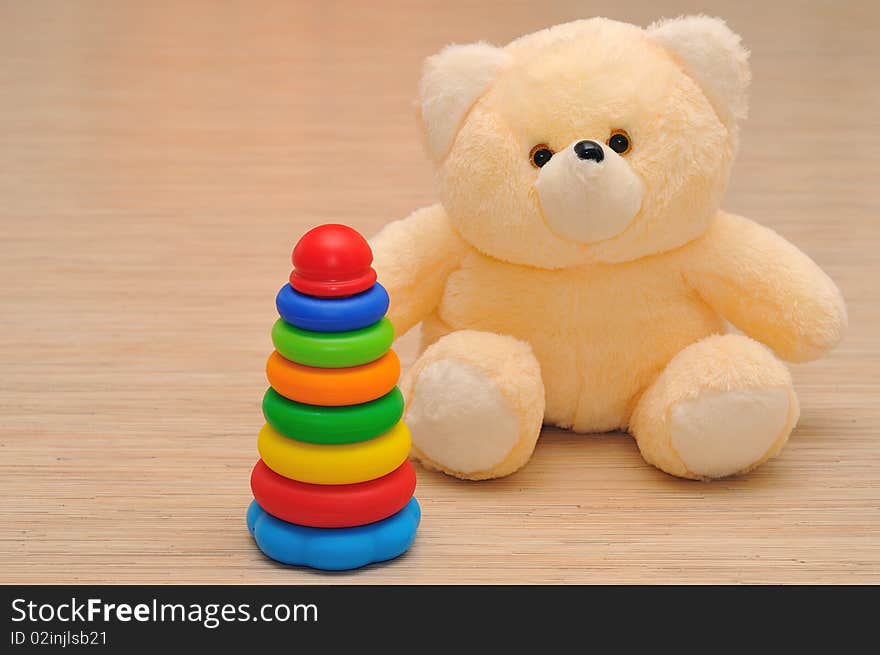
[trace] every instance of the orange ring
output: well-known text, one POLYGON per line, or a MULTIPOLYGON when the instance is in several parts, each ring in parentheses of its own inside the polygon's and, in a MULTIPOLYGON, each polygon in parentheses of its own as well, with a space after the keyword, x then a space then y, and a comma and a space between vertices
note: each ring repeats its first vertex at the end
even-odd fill
POLYGON ((390 350, 377 360, 358 366, 334 369, 311 367, 295 363, 282 357, 277 351, 273 351, 266 364, 266 374, 270 385, 281 395, 291 400, 312 405, 327 406, 341 406, 359 404, 374 400, 390 392, 397 382, 400 374, 400 362, 395 352, 390 350))

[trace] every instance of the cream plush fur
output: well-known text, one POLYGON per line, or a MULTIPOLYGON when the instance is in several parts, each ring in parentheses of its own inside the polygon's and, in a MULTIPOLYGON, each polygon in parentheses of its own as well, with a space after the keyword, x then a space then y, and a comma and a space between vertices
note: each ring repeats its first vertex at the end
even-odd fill
POLYGON ((806 255, 772 231, 719 209, 737 146, 737 122, 746 115, 747 53, 722 20, 687 16, 642 28, 603 19, 582 20, 527 35, 501 48, 483 44, 449 47, 427 61, 419 89, 421 114, 428 150, 437 165, 442 201, 388 226, 372 240, 376 270, 391 296, 390 317, 400 335, 421 322, 424 352, 402 383, 416 457, 428 465, 465 479, 483 479, 507 475, 527 463, 543 422, 582 432, 629 430, 647 461, 674 475, 704 480, 748 471, 779 452, 796 422, 799 408, 788 371, 778 358, 803 362, 820 356, 838 343, 847 322, 845 306, 835 285, 806 255), (555 153, 540 169, 529 157, 537 145, 555 153), (611 149, 609 139, 619 130, 628 135, 631 150, 611 149), (578 155, 581 141, 593 141, 592 157, 578 155), (725 334, 725 318, 749 336, 725 334))

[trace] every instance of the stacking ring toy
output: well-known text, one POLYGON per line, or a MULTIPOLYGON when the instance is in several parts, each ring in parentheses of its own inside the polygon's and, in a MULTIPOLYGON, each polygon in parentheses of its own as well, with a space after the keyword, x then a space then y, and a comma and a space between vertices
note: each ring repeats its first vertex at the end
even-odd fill
POLYGON ((364 292, 349 296, 336 298, 317 298, 300 293, 287 284, 282 287, 276 296, 276 306, 279 314, 284 321, 302 329, 320 332, 339 332, 357 330, 378 322, 386 313, 389 306, 389 295, 381 284, 376 283, 364 292))
POLYGON ((380 478, 355 484, 341 485, 314 485, 288 479, 274 472, 260 460, 254 468, 251 477, 251 487, 256 501, 268 513, 284 521, 312 527, 337 528, 363 525, 382 520, 401 510, 412 496, 416 485, 414 466, 407 460, 392 472, 380 478))
POLYGON ((281 395, 298 402, 314 405, 333 406, 353 405, 374 400, 386 394, 395 386, 400 374, 400 362, 395 352, 391 350, 375 361, 354 367, 325 369, 301 365, 286 359, 277 351, 273 351, 266 364, 266 374, 270 385, 281 395))
POLYGON ((281 435, 268 424, 263 425, 258 437, 258 448, 261 458, 269 468, 279 475, 296 481, 322 485, 345 485, 368 481, 381 477, 391 472, 407 459, 411 443, 410 432, 402 420, 390 430, 379 437, 361 442, 337 445, 324 445, 301 442, 281 435))
POLYGON ((356 366, 376 360, 390 348, 394 338, 394 331, 391 323, 386 317, 367 327, 352 331, 328 333, 303 330, 278 318, 272 329, 272 341, 277 351, 288 360, 308 366, 327 368, 338 368, 356 366))
POLYGON ((420 521, 421 511, 416 499, 412 498, 402 510, 381 521, 356 527, 338 528, 320 528, 301 526, 280 520, 269 514, 254 500, 247 510, 247 525, 258 546, 267 557, 285 564, 300 565, 323 570, 344 570, 357 568, 372 563, 392 559, 404 553, 412 544, 420 521))
POLYGON ((327 407, 300 403, 287 399, 270 387, 265 393, 262 404, 263 414, 266 420, 277 432, 300 441, 323 444, 341 444, 358 442, 373 438, 391 429, 402 417, 404 410, 404 397, 397 387, 378 399, 365 403, 349 406, 327 407))

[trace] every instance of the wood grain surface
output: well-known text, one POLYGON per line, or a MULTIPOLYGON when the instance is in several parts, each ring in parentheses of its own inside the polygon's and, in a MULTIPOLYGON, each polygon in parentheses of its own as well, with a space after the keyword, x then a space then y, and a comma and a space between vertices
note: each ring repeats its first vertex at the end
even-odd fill
MULTIPOLYGON (((880 346, 880 204, 877 192, 880 175, 880 8, 869 2, 389 2, 62 2, 1 0, 0 13, 0 582, 450 583, 880 582, 880 346), (775 228, 807 252, 838 282, 848 302, 851 326, 843 345, 823 361, 793 367, 803 418, 782 456, 745 478, 706 484, 674 479, 646 465, 626 435, 585 436, 547 429, 529 466, 511 478, 470 484, 418 469, 423 522, 413 549, 399 560, 348 574, 325 574, 279 566, 260 555, 243 524, 258 427, 275 293, 289 272, 289 250, 304 229, 327 220, 349 223, 367 234, 435 199, 431 169, 422 150, 411 103, 422 59, 447 43, 484 39, 498 43, 557 22, 598 14, 639 23, 692 11, 723 15, 751 48, 754 76, 751 113, 725 206, 775 228)), ((414 360, 413 334, 398 343, 405 367, 414 360)))

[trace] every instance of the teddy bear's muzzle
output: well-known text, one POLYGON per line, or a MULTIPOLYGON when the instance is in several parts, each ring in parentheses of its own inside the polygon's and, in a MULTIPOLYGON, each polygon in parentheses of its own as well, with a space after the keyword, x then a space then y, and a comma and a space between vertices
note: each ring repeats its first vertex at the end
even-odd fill
POLYGON ((536 185, 545 219, 550 229, 560 237, 582 243, 590 243, 607 239, 621 233, 636 217, 640 209, 644 192, 642 181, 625 159, 611 149, 591 140, 578 140, 556 154, 539 171, 536 185))

